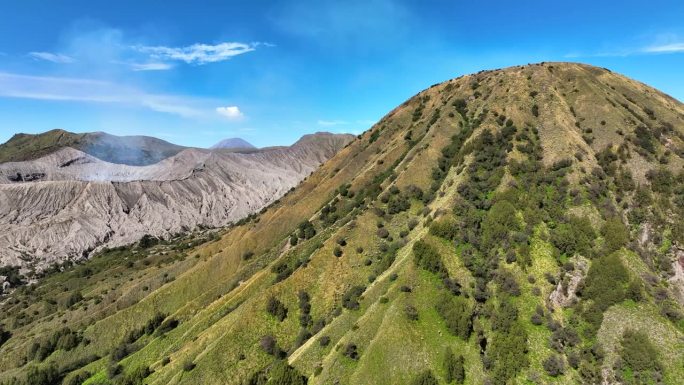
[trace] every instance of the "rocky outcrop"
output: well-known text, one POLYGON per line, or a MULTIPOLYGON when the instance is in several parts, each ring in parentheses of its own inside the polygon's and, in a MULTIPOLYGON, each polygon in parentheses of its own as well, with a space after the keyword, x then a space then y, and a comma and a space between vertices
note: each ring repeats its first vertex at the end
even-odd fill
POLYGON ((353 136, 320 133, 303 139, 291 146, 247 153, 187 149, 154 165, 137 166, 109 163, 72 148, 65 148, 33 161, 0 164, 0 265, 17 265, 41 268, 56 262, 87 257, 92 251, 102 247, 113 247, 134 242, 146 234, 163 237, 201 226, 215 227, 222 226, 260 210, 281 196, 352 140, 353 136))
POLYGON ((585 257, 577 256, 572 259, 573 270, 565 272, 561 280, 549 297, 550 303, 555 307, 568 307, 574 304, 578 299, 577 294, 577 290, 581 282, 587 274, 588 268, 588 262, 585 257))

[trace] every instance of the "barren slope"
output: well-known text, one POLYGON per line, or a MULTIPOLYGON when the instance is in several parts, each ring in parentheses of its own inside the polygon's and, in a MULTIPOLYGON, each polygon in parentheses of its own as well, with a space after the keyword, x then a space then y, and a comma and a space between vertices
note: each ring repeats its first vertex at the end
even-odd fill
POLYGON ((33 161, 0 163, 0 265, 46 266, 52 263, 86 256, 95 248, 117 246, 134 242, 146 234, 163 237, 192 229, 198 226, 219 227, 258 211, 286 192, 346 144, 352 137, 318 133, 313 141, 297 143, 290 147, 244 154, 194 149, 185 150, 158 163, 146 166, 133 166, 109 163, 72 148, 65 148, 33 161))

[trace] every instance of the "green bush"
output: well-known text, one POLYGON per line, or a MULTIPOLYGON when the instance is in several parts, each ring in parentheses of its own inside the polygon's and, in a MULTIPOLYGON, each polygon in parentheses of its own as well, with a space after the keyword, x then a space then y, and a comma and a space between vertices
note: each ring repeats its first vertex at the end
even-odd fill
POLYGON ((628 243, 629 239, 629 231, 620 218, 614 216, 613 218, 607 219, 601 230, 602 235, 605 240, 605 248, 607 253, 610 253, 620 249, 628 243))
POLYGON ((445 321, 447 328, 452 334, 460 337, 466 341, 472 331, 472 307, 467 300, 461 297, 455 297, 449 294, 445 294, 441 300, 437 303, 436 308, 437 311, 445 321))
POLYGON ((521 370, 529 365, 529 360, 527 356, 527 334, 524 328, 518 322, 514 322, 511 326, 509 330, 495 332, 491 342, 488 346, 485 357, 488 361, 492 363, 491 373, 491 377, 494 384, 508 384, 509 380, 515 377, 521 370))
POLYGON ((344 295, 342 299, 342 306, 350 310, 358 310, 360 307, 359 299, 365 290, 364 286, 354 286, 348 290, 344 295))
POLYGON ((444 217, 432 222, 429 228, 430 234, 446 239, 454 239, 457 235, 459 230, 458 223, 456 220, 450 217, 444 217))
POLYGON ((441 277, 444 278, 448 277, 448 272, 442 261, 442 259, 438 251, 433 246, 422 240, 418 240, 414 244, 412 248, 414 255, 414 260, 417 266, 433 273, 437 274, 441 277))
POLYGON ((629 273, 620 260, 618 253, 614 253, 597 259, 592 262, 584 282, 584 286, 580 293, 583 298, 594 302, 585 309, 584 316, 594 327, 597 330, 602 321, 602 313, 614 304, 621 302, 626 298, 626 286, 629 281, 629 273))
POLYGON ((2 325, 0 325, 0 347, 7 341, 11 338, 12 335, 11 332, 7 331, 3 329, 2 325))
POLYGON ((655 170, 649 170, 646 174, 647 178, 651 184, 651 188, 654 192, 661 193, 667 195, 671 195, 674 185, 674 177, 672 173, 669 169, 663 167, 659 169, 655 170))
POLYGON ((269 378, 268 385, 307 385, 307 378, 301 374, 298 370, 287 364, 287 360, 276 360, 269 371, 269 378))
POLYGON ((520 226, 517 218, 515 206, 508 201, 503 200, 495 203, 487 213, 482 223, 482 247, 485 249, 495 249, 503 246, 505 241, 507 241, 510 233, 519 230, 520 226))
POLYGON ((655 379, 661 377, 663 369, 656 349, 649 337, 645 333, 631 330, 626 330, 623 335, 621 343, 621 354, 623 370, 631 370, 634 376, 634 383, 656 383, 655 379))
POLYGON ((281 322, 287 317, 288 310, 283 303, 273 296, 271 296, 268 300, 266 307, 267 312, 273 316, 281 322))
POLYGON ((446 347, 445 352, 444 365, 443 365, 445 373, 445 381, 450 384, 455 381, 457 384, 461 384, 465 381, 465 376, 464 357, 461 355, 455 356, 451 348, 452 347, 446 347))
POLYGON ((439 383, 430 370, 427 370, 420 373, 411 381, 411 385, 438 385, 439 383))
POLYGON ((344 352, 343 350, 343 355, 351 359, 356 360, 359 358, 359 355, 357 347, 354 343, 348 343, 345 347, 344 352))
POLYGON ((565 371, 565 365, 562 357, 557 355, 553 355, 544 360, 542 364, 547 374, 553 377, 556 377, 563 374, 565 371))
POLYGON ((570 215, 567 222, 559 224, 553 231, 551 235, 551 240, 555 247, 559 249, 565 255, 572 256, 576 253, 587 256, 591 248, 596 235, 590 222, 587 218, 570 215))
POLYGON ((419 315, 418 311, 414 306, 410 305, 406 305, 404 311, 405 315, 408 319, 412 321, 416 321, 419 319, 419 315))

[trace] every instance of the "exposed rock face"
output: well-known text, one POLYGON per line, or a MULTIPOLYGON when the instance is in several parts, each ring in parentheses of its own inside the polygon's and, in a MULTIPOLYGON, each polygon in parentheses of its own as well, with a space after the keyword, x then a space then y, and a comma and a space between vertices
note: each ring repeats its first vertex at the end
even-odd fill
POLYGON ((669 279, 670 285, 675 297, 680 304, 684 305, 684 249, 676 248, 674 249, 672 265, 673 275, 669 279))
POLYGON ((574 265, 574 269, 565 275, 561 281, 557 285, 554 291, 550 294, 549 299, 551 303, 556 307, 566 307, 571 306, 574 302, 578 300, 577 291, 579 285, 586 275, 588 270, 588 262, 585 257, 577 256, 572 261, 574 265))
POLYGON ((301 140, 290 147, 276 148, 246 154, 195 149, 188 149, 158 163, 147 166, 131 166, 106 162, 73 148, 65 148, 33 161, 0 164, 0 265, 14 265, 43 267, 67 259, 83 258, 99 247, 113 247, 134 242, 145 234, 162 237, 201 226, 222 226, 259 210, 281 196, 353 139, 353 135, 337 135, 320 133, 301 140))

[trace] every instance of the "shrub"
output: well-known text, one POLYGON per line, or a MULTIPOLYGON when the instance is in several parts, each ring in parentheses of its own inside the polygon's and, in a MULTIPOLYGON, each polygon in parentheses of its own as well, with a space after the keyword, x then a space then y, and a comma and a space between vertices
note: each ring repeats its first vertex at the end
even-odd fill
POLYGON ((5 331, 2 326, 1 324, 0 327, 0 347, 7 341, 11 338, 12 334, 8 331, 5 331))
POLYGON ((333 255, 338 258, 339 258, 343 255, 343 251, 339 246, 335 246, 333 250, 333 255))
POLYGON ((288 310, 283 303, 273 296, 271 296, 268 300, 266 308, 267 312, 273 316, 281 322, 287 317, 288 310))
POLYGON ((83 297, 81 293, 77 291, 71 294, 65 299, 64 303, 64 307, 68 309, 73 307, 75 305, 83 300, 83 297))
POLYGON ((465 340, 467 340, 472 330, 472 309, 467 300, 461 297, 454 297, 450 295, 444 297, 436 304, 436 310, 445 321, 447 328, 452 334, 460 337, 465 340))
POLYGON ((177 319, 173 318, 169 318, 165 320, 164 320, 155 332, 156 337, 157 336, 162 335, 169 332, 174 329, 179 325, 179 321, 177 319))
POLYGON ((596 235, 590 221, 584 217, 579 217, 570 215, 566 223, 561 223, 553 231, 551 235, 551 240, 555 247, 559 249, 564 254, 571 256, 577 253, 587 255, 592 245, 596 235))
POLYGON ((303 221, 298 225, 298 229, 297 236, 301 239, 309 239, 316 235, 316 231, 312 223, 308 221, 303 221))
POLYGON ((359 358, 359 354, 357 350, 357 346, 353 343, 348 343, 345 347, 344 352, 343 350, 343 355, 351 359, 356 360, 359 358))
POLYGON ((54 365, 54 364, 44 368, 40 368, 32 367, 29 371, 26 378, 26 385, 33 385, 56 384, 60 378, 58 371, 54 365))
POLYGON ((661 193, 666 195, 670 195, 674 186, 674 177, 671 171, 666 168, 662 168, 655 170, 649 170, 646 174, 647 178, 651 184, 651 188, 654 192, 661 193))
POLYGON ((86 371, 82 371, 71 377, 69 377, 63 381, 63 385, 81 385, 93 375, 90 372, 86 371))
POLYGON ((538 313, 534 313, 531 317, 530 322, 531 320, 531 323, 537 326, 542 325, 543 323, 543 316, 538 313))
POLYGON ((446 374, 445 379, 446 383, 451 383, 455 381, 457 384, 461 384, 464 382, 465 378, 464 357, 461 355, 457 357, 454 354, 450 346, 445 349, 445 355, 443 367, 446 374))
POLYGON ((511 326, 509 330, 499 330, 494 333, 491 343, 487 347, 485 358, 491 362, 493 367, 491 369, 492 379, 495 384, 503 384, 508 383, 510 379, 514 378, 522 369, 529 365, 529 361, 527 357, 527 334, 525 330, 519 323, 515 322, 511 326))
POLYGON ((319 342, 320 346, 324 347, 328 346, 331 340, 329 336, 325 335, 319 339, 319 342))
POLYGON ((286 360, 277 360, 272 366, 268 373, 270 378, 266 384, 281 385, 307 385, 307 378, 301 374, 298 370, 289 365, 286 360))
POLYGON ((563 358, 557 355, 553 355, 544 360, 542 364, 547 374, 553 377, 556 377, 564 373, 565 369, 563 358))
POLYGON ((446 278, 448 275, 446 268, 443 263, 440 255, 434 247, 422 240, 418 240, 414 244, 412 248, 416 265, 428 271, 438 274, 441 278, 446 278))
POLYGON ((278 357, 284 356, 284 352, 278 347, 276 339, 272 335, 267 335, 260 338, 259 344, 264 351, 268 354, 273 356, 278 357))
POLYGON ((404 211, 410 209, 410 203, 408 198, 405 195, 401 194, 399 195, 393 195, 389 198, 387 209, 389 214, 396 214, 404 211))
POLYGON ((605 240, 605 244, 606 252, 609 253, 621 249, 629 240, 629 231, 620 218, 614 217, 607 220, 602 227, 601 232, 605 240))
POLYGON ((196 364, 191 361, 188 360, 183 363, 182 367, 184 371, 189 372, 187 371, 192 371, 196 366, 196 364))
POLYGON ((644 125, 639 125, 635 130, 635 140, 637 145, 641 147, 645 150, 653 154, 655 153, 655 148, 654 141, 655 139, 652 134, 647 127, 643 126, 644 125))
POLYGON ((439 383, 430 370, 425 370, 427 371, 424 371, 419 374, 412 380, 411 385, 438 385, 439 383))
POLYGON ((452 104, 458 113, 464 116, 465 116, 467 112, 467 104, 465 100, 461 98, 456 98, 452 104))
POLYGON ((482 223, 482 246, 485 250, 486 248, 495 249, 499 247, 507 240, 510 233, 519 230, 520 226, 517 219, 515 206, 508 201, 503 200, 495 203, 488 212, 482 223))
POLYGON ((419 315, 418 311, 414 306, 410 305, 406 305, 404 311, 407 318, 408 319, 412 321, 416 321, 419 319, 419 315))
POLYGON ((418 224, 418 220, 416 218, 412 218, 408 221, 407 226, 409 230, 413 230, 418 224))
POLYGON ((453 218, 445 217, 431 223, 429 230, 430 234, 443 238, 447 239, 451 239, 455 238, 458 233, 458 223, 453 218))
POLYGON ((342 299, 343 308, 344 307, 350 310, 358 310, 360 307, 359 298, 366 289, 362 286, 354 286, 348 290, 344 295, 342 299))
POLYGON ((384 239, 388 237, 389 235, 389 231, 383 227, 377 230, 377 236, 384 239))
POLYGON ((514 296, 518 296, 521 294, 520 287, 517 281, 511 272, 502 268, 497 275, 497 283, 502 291, 514 296))
POLYGON ((645 333, 631 330, 626 330, 623 335, 621 343, 621 354, 623 365, 623 369, 629 369, 636 375, 641 378, 644 383, 650 382, 657 374, 661 374, 663 369, 659 359, 657 351, 650 339, 645 333))
POLYGON ((625 299, 626 291, 625 287, 629 280, 629 276, 628 272, 622 263, 618 254, 614 253, 594 260, 590 267, 584 282, 584 287, 579 294, 586 299, 592 299, 594 303, 587 308, 585 308, 584 316, 597 330, 602 321, 602 313, 614 304, 618 303, 625 299))

